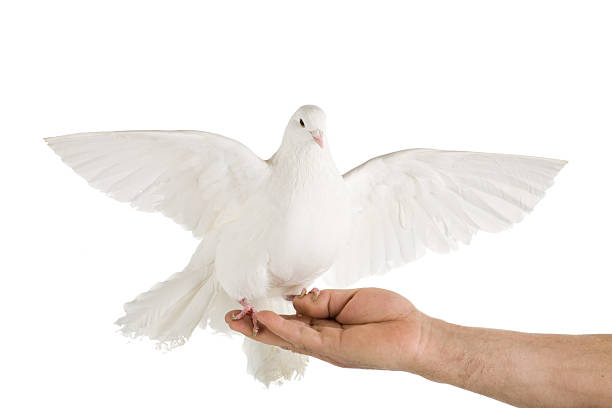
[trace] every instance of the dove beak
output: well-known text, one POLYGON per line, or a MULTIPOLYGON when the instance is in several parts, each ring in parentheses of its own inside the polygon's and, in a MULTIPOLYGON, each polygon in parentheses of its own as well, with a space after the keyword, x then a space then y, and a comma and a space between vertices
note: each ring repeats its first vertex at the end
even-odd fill
POLYGON ((320 147, 321 148, 323 148, 323 133, 320 129, 316 129, 311 131, 310 132, 314 140, 320 147))

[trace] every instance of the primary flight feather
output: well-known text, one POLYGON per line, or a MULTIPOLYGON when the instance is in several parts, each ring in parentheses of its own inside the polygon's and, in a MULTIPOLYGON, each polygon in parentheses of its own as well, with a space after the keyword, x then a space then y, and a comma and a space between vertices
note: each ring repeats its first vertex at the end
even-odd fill
MULTIPOLYGON (((203 240, 185 269, 124 305, 126 314, 117 322, 127 336, 146 336, 170 347, 185 343, 197 325, 227 332, 223 314, 240 302, 244 309, 236 318, 252 313, 256 331, 256 309, 269 308, 281 313, 292 313, 292 307, 283 297, 297 293, 323 274, 336 285, 348 285, 367 275, 378 274, 416 259, 428 250, 443 253, 455 248, 459 242, 467 244, 478 230, 497 232, 521 220, 537 203, 565 163, 559 160, 511 155, 419 149, 405 150, 374 158, 343 175, 336 169, 327 141, 325 113, 314 105, 299 107, 287 125, 280 148, 269 160, 262 160, 237 141, 210 133, 194 131, 141 131, 85 133, 45 139, 53 150, 94 187, 141 210, 162 212, 203 240)), ((266 384, 303 375, 307 360, 302 356, 245 338, 249 372, 266 384)))

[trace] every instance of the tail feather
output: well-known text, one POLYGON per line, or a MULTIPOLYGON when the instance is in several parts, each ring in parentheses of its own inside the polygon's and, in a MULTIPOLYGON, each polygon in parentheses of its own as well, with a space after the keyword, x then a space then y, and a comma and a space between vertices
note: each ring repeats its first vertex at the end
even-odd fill
MULTIPOLYGON (((237 306, 236 299, 231 299, 215 278, 214 267, 214 260, 199 258, 195 255, 188 267, 183 271, 173 275, 167 281, 156 284, 152 289, 138 296, 124 306, 126 314, 116 322, 123 334, 131 338, 144 336, 157 341, 159 346, 168 349, 182 345, 187 341, 198 324, 203 328, 210 326, 213 330, 226 333, 231 332, 224 320, 225 313, 237 306)), ((307 357, 246 338, 243 347, 248 359, 247 372, 267 386, 289 380, 302 378, 307 362, 307 357)), ((281 298, 259 300, 255 305, 258 310, 267 309, 286 314, 294 313, 291 303, 281 298)))
MULTIPOLYGON (((308 357, 259 342, 246 337, 243 344, 243 350, 247 356, 247 372, 253 376, 267 387, 271 384, 282 384, 283 382, 302 378, 308 363, 308 357)), ((272 310, 280 314, 291 314, 295 312, 291 303, 282 298, 278 297, 261 300, 254 305, 259 310, 272 310)))
POLYGON ((144 336, 159 342, 160 346, 171 348, 182 345, 190 336, 195 328, 204 318, 209 307, 214 301, 218 293, 218 287, 213 280, 213 264, 198 270, 187 269, 172 276, 167 281, 156 284, 151 290, 140 295, 124 306, 126 314, 116 322, 123 334, 129 337, 137 337, 144 336))
POLYGON ((278 347, 272 346, 253 340, 249 338, 245 338, 243 345, 243 350, 247 357, 247 372, 268 387, 272 384, 281 384, 285 381, 301 379, 303 377, 308 361, 308 357, 303 355, 284 350, 278 347))

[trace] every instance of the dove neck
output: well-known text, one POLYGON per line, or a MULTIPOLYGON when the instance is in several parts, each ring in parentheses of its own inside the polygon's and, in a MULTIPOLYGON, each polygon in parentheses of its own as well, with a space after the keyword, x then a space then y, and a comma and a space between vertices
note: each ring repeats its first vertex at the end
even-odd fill
POLYGON ((315 181, 332 176, 338 176, 339 174, 331 155, 327 148, 322 149, 313 143, 309 143, 301 146, 281 146, 274 156, 271 157, 268 162, 277 171, 273 172, 286 181, 290 180, 291 183, 296 182, 300 184, 310 181, 315 181))

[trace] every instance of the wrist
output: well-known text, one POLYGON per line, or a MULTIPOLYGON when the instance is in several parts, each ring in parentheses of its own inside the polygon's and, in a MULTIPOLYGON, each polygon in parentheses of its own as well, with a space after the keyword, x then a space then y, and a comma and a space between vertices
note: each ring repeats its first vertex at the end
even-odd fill
POLYGON ((433 318, 419 311, 415 311, 416 315, 411 316, 411 318, 405 322, 405 332, 407 341, 402 341, 403 349, 402 356, 404 356, 401 366, 401 370, 432 379, 433 371, 438 364, 440 344, 447 341, 442 339, 448 329, 442 327, 448 323, 433 318))
POLYGON ((468 385, 483 369, 478 359, 471 353, 468 343, 470 334, 465 332, 471 328, 456 325, 437 319, 426 316, 423 320, 421 333, 415 357, 414 365, 410 371, 433 381, 446 383, 468 389, 468 385))
POLYGON ((536 357, 527 345, 523 344, 520 333, 455 325, 438 319, 430 318, 422 342, 422 348, 417 369, 413 372, 433 381, 449 384, 516 405, 526 396, 533 394, 537 385, 543 383, 540 372, 528 368, 536 357), (517 362, 522 362, 522 371, 516 367, 517 362))

